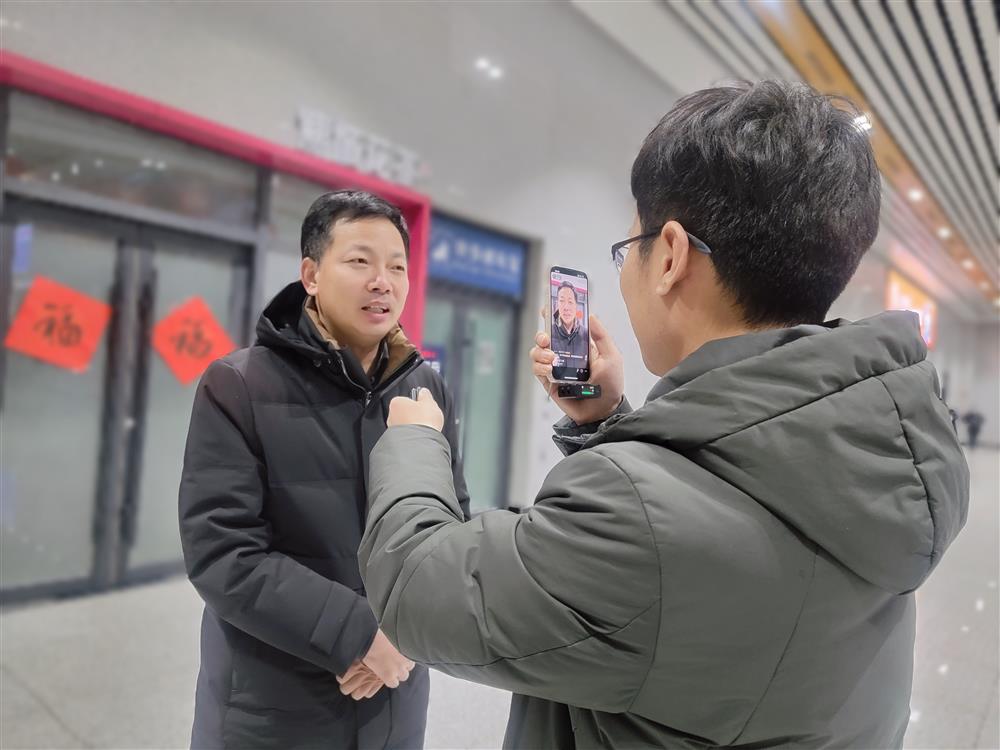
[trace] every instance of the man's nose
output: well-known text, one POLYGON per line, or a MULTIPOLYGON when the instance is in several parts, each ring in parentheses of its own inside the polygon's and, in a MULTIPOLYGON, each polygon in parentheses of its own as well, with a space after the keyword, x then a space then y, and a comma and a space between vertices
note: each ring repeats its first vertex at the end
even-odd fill
POLYGON ((384 270, 385 269, 376 269, 375 274, 369 282, 368 287, 370 291, 388 292, 391 288, 388 280, 388 276, 384 270))

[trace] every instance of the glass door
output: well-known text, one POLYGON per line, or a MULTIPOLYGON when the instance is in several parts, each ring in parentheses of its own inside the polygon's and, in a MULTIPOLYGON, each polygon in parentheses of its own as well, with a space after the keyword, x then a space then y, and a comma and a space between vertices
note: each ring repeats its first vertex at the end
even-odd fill
POLYGON ((510 371, 516 308, 511 305, 490 302, 466 307, 463 312, 465 333, 463 341, 463 378, 459 389, 462 419, 460 435, 465 469, 471 500, 471 509, 475 512, 505 505, 511 406, 508 399, 509 385, 514 381, 510 371))
POLYGON ((0 267, 0 474, 0 602, 103 589, 123 581, 182 569, 177 516, 177 493, 191 405, 198 378, 209 361, 246 342, 250 265, 249 248, 158 231, 132 223, 21 201, 6 204, 0 236, 3 255, 0 267))
POLYGON ((177 514, 177 498, 185 443, 195 390, 204 361, 243 344, 245 337, 250 267, 249 252, 240 247, 161 233, 146 236, 142 267, 143 281, 142 344, 140 352, 141 382, 134 418, 137 427, 131 448, 130 479, 124 506, 124 533, 129 576, 159 573, 163 568, 180 567, 182 563, 177 514), (168 334, 159 328, 169 326, 168 334))
POLYGON ((473 513, 505 506, 512 416, 507 387, 513 380, 514 339, 518 308, 513 301, 493 297, 451 285, 435 284, 426 304, 424 322, 424 346, 437 354, 443 375, 458 409, 460 444, 473 513))
POLYGON ((105 424, 109 377, 113 359, 121 266, 120 239, 113 233, 79 224, 71 228, 54 221, 14 220, 2 226, 4 305, 0 423, 0 592, 71 589, 89 586, 97 564, 96 543, 101 531, 99 499, 105 453, 105 424))

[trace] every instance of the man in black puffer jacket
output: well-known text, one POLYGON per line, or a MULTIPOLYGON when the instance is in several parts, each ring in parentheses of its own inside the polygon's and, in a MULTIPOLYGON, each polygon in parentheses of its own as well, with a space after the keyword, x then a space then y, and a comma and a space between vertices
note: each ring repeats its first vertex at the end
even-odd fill
POLYGON ((578 316, 578 304, 576 290, 570 282, 564 280, 558 289, 555 308, 553 314, 551 330, 551 348, 560 358, 560 366, 583 368, 589 351, 589 338, 587 326, 583 321, 587 318, 586 311, 582 317, 578 316))
MULTIPOLYGON (((424 361, 397 324, 408 292, 409 237, 404 219, 395 207, 368 193, 341 191, 320 196, 310 208, 302 227, 302 278, 278 293, 259 319, 256 344, 212 363, 197 386, 180 490, 180 527, 188 575, 205 602, 192 748, 420 748, 423 743, 429 687, 427 671, 404 658, 379 630, 358 572, 357 549, 365 525, 368 455, 386 428, 387 407, 392 397, 427 387, 448 411, 446 432, 455 457, 458 453, 452 402, 439 376, 424 361)), ((451 463, 466 517, 470 510, 458 458, 451 463)))

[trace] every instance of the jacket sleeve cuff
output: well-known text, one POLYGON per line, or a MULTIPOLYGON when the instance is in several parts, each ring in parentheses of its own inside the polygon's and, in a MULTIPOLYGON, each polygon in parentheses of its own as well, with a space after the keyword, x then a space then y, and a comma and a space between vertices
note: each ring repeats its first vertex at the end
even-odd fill
POLYGON ((341 676, 358 660, 366 655, 377 634, 378 623, 366 599, 343 586, 333 586, 311 639, 312 646, 329 655, 333 672, 341 676))
POLYGON ((588 440, 601 429, 603 425, 632 412, 632 408, 626 397, 623 396, 622 400, 616 409, 603 420, 580 425, 566 415, 553 425, 553 441, 564 455, 568 456, 576 452, 585 445, 588 440))

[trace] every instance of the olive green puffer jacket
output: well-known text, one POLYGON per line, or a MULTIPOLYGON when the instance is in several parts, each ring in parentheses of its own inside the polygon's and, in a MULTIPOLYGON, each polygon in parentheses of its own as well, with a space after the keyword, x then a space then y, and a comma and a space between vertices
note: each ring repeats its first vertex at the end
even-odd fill
POLYGON ((966 520, 969 474, 912 313, 887 313, 867 320, 769 331, 708 343, 660 381, 639 410, 610 418, 552 471, 526 513, 490 512, 464 523, 454 492, 448 442, 428 427, 389 428, 371 455, 370 510, 358 560, 372 606, 389 638, 410 658, 453 675, 515 692, 505 745, 514 748, 669 747, 899 747, 908 721, 914 641, 915 589, 926 579, 966 520))

